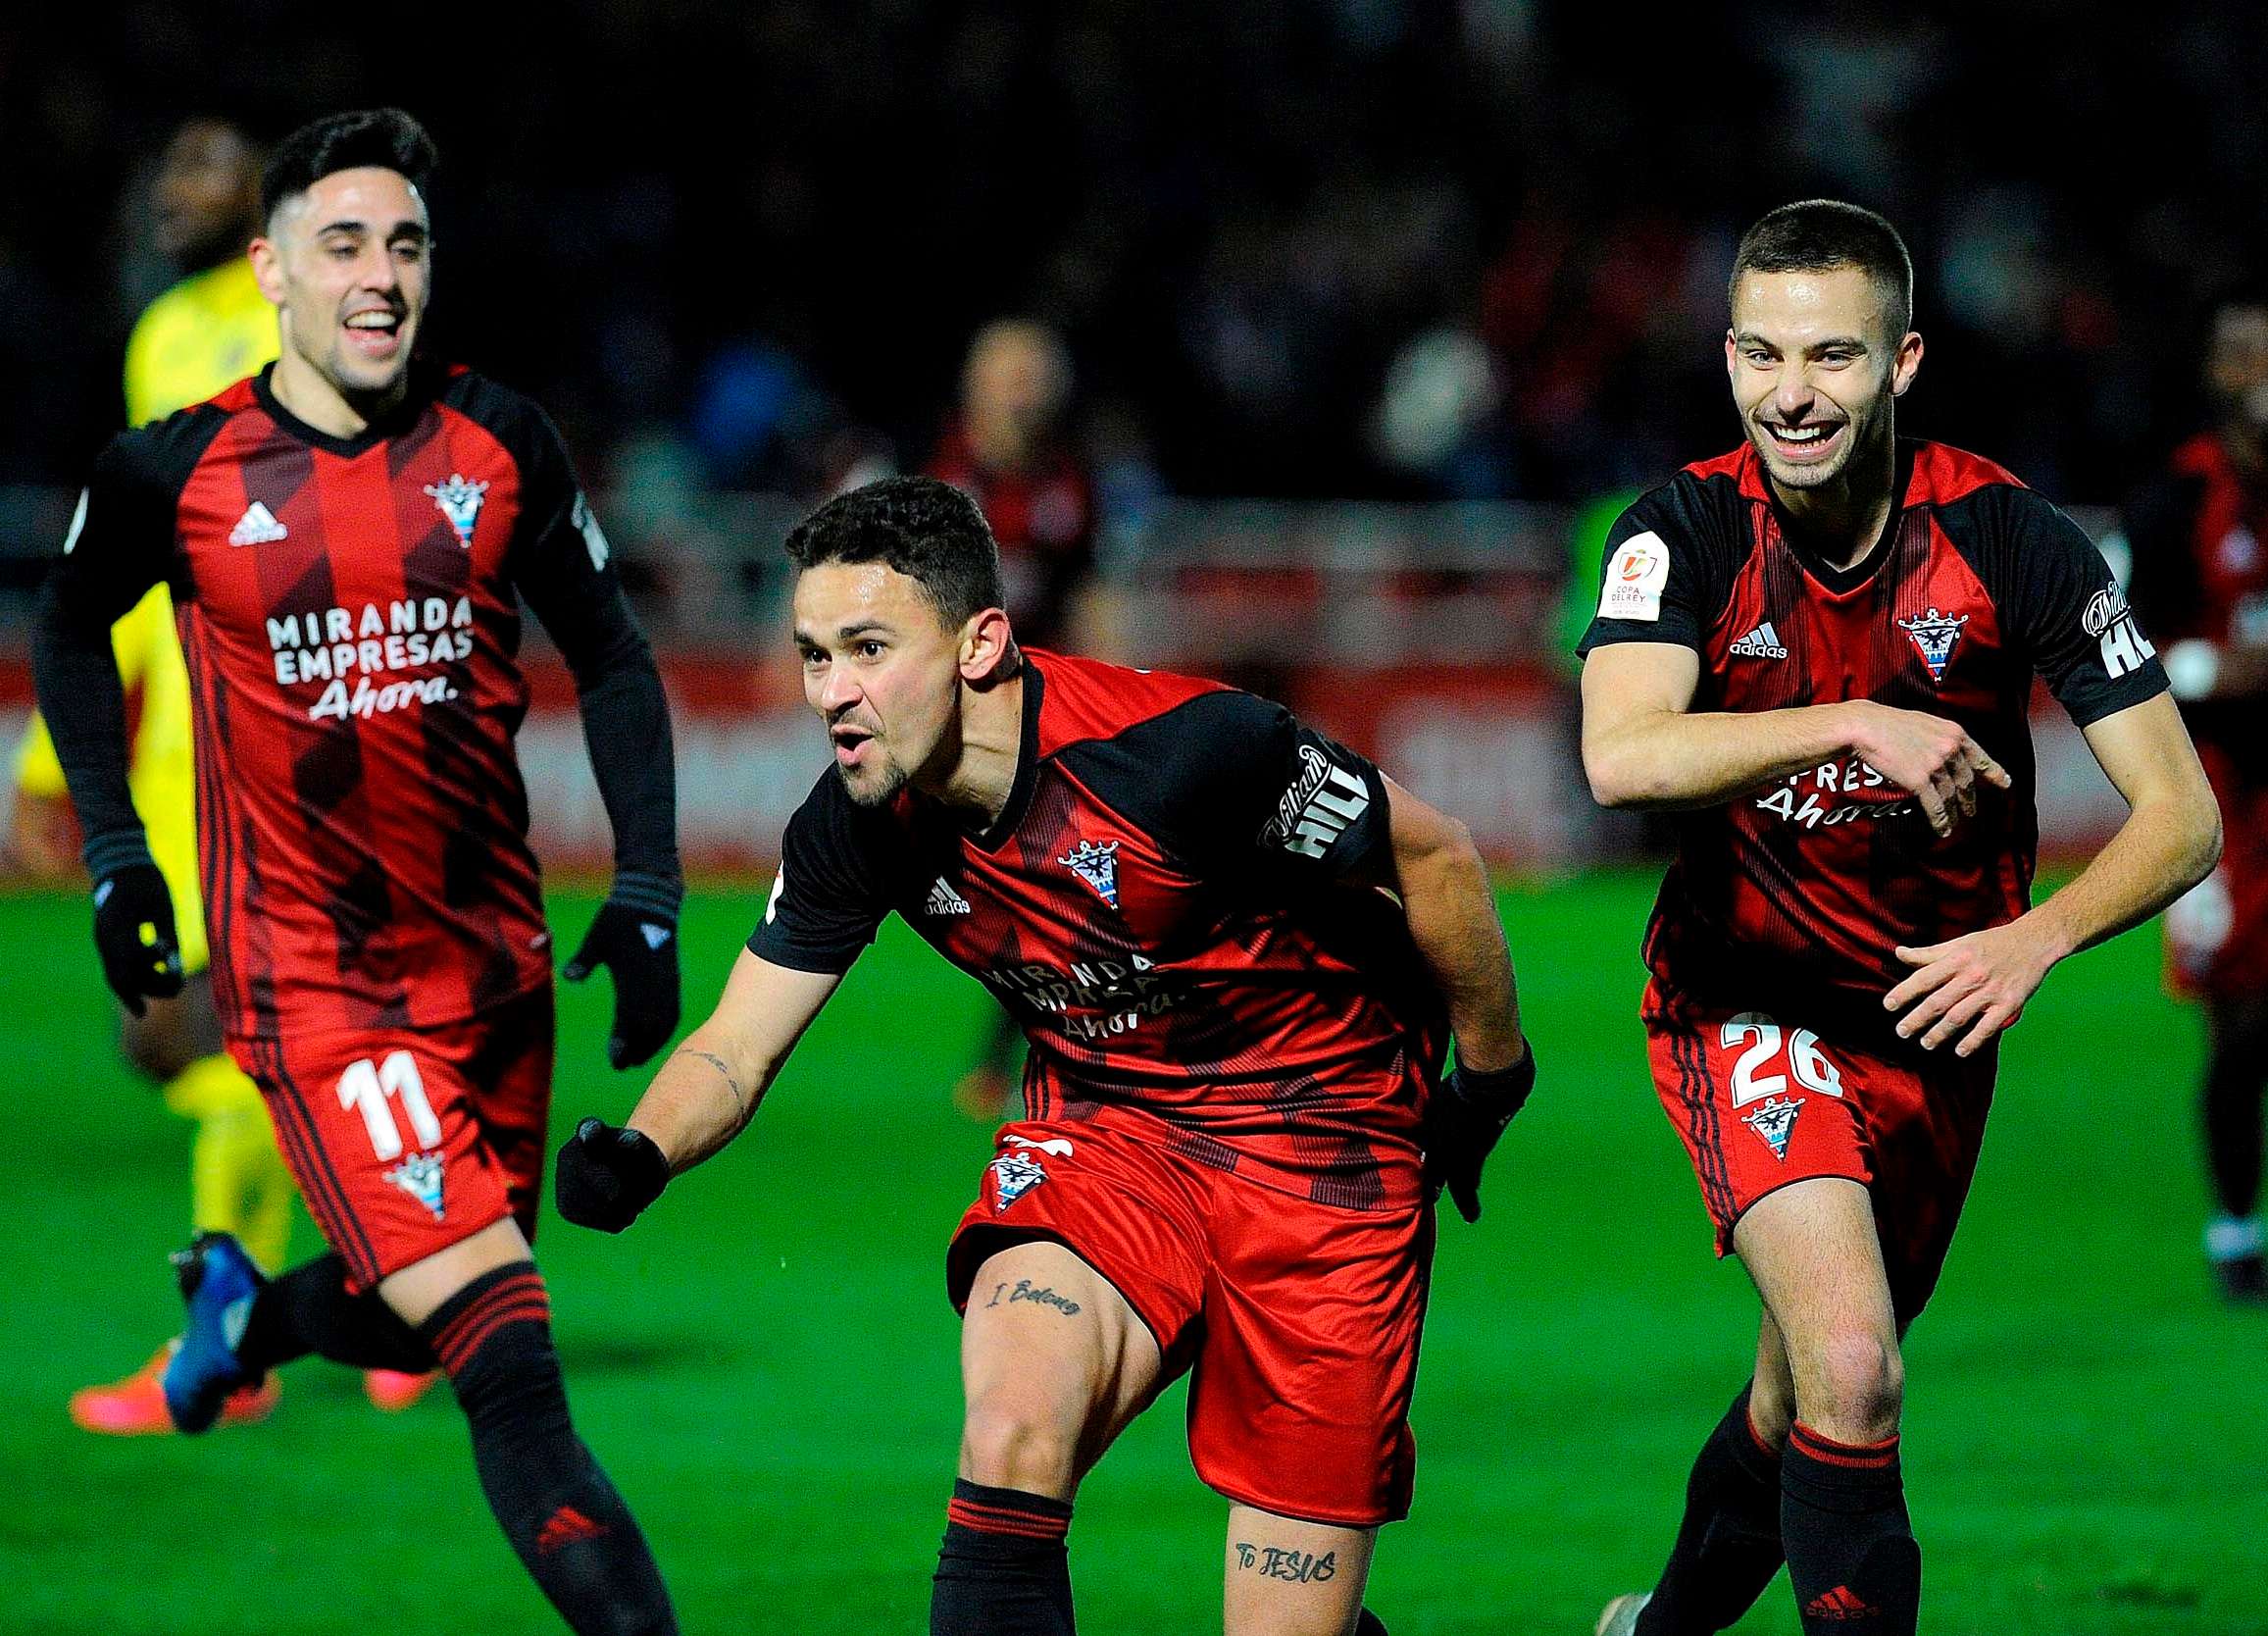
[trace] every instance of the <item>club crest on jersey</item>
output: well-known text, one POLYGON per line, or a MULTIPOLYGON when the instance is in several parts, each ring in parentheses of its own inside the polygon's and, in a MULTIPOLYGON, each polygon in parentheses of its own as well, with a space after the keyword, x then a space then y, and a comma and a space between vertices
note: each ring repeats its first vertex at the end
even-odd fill
POLYGON ((1069 868, 1097 893, 1104 902, 1115 910, 1119 905, 1116 872, 1116 855, 1120 843, 1115 840, 1103 843, 1083 840, 1055 861, 1069 868))
POLYGON ((1935 682, 1940 680, 1970 615, 1946 615, 1932 605, 1923 615, 1897 621, 1898 625, 1908 633, 1935 682))
POLYGON ((485 480, 468 480, 461 474, 453 473, 444 483, 425 486, 423 491, 431 496, 463 544, 469 548, 476 523, 489 486, 485 480))
POLYGON ((430 1211, 436 1220, 444 1219, 443 1183, 444 1156, 440 1151, 416 1153, 385 1173, 383 1178, 408 1193, 430 1211))
POLYGON ((1785 1162, 1786 1153, 1798 1112, 1805 1099, 1773 1097, 1741 1116, 1742 1121, 1771 1149, 1776 1159, 1785 1162))
POLYGON ((999 1153, 988 1165, 996 1181, 996 1212, 1004 1211, 1029 1191, 1048 1179, 1044 1167, 1036 1158, 1024 1151, 999 1153))

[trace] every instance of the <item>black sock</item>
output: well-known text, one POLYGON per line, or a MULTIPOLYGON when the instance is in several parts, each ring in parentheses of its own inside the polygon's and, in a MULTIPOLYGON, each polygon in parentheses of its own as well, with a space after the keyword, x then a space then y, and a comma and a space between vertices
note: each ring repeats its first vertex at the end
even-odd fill
POLYGON ((1720 1631, 1736 1623, 1767 1588, 1783 1561, 1781 1539, 1782 1483, 1780 1457, 1755 1438, 1749 1413, 1752 1386, 1744 1387, 1702 1447, 1688 1478, 1686 1511, 1668 1561, 1651 1600, 1635 1626, 1638 1636, 1693 1636, 1720 1631))
POLYGON ((1391 1636, 1386 1625, 1377 1615, 1366 1607, 1361 1611, 1356 1629, 1355 1636, 1391 1636))
POLYGON ((1027 1492, 956 1480, 934 1578, 930 1626, 931 1636, 1071 1636, 1075 1629, 1066 1539, 1073 1508, 1069 1503, 1027 1492))
POLYGON ((1845 1446, 1796 1423, 1783 1460, 1782 1532, 1804 1636, 1838 1636, 1862 1619, 1869 1636, 1914 1636, 1918 1619, 1922 1561, 1905 1507, 1895 1435, 1880 1444, 1845 1446))
POLYGON ((2250 1216, 2258 1208, 2263 1169, 2263 1131, 2262 1049, 2268 1049, 2268 1028, 2239 1026, 2216 1011, 2212 1049, 2207 1064, 2202 1097, 2202 1111, 2208 1162, 2215 1198, 2224 1215, 2241 1218, 2250 1216))
POLYGON ((387 1307, 375 1291, 354 1295, 346 1291, 344 1262, 335 1254, 326 1254, 283 1273, 267 1284, 254 1301, 235 1354, 247 1367, 259 1373, 311 1354, 360 1368, 388 1368, 419 1374, 436 1366, 433 1355, 420 1336, 387 1307))
POLYGON ((471 1429, 475 1461, 483 1492, 508 1540, 543 1593, 579 1636, 674 1636, 677 1626, 665 1586, 641 1532, 616 1490, 573 1429, 550 1329, 546 1290, 531 1261, 522 1261, 487 1272, 455 1294, 418 1329, 448 1371, 471 1429))

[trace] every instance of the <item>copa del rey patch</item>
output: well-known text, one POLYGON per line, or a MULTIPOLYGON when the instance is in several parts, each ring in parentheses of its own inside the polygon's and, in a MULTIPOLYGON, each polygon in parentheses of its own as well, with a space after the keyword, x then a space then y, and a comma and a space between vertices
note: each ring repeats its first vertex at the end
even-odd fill
POLYGON ((1600 619, 1658 621, 1670 565, 1667 545, 1657 534, 1649 531, 1632 537, 1615 549, 1606 567, 1598 611, 1600 619))

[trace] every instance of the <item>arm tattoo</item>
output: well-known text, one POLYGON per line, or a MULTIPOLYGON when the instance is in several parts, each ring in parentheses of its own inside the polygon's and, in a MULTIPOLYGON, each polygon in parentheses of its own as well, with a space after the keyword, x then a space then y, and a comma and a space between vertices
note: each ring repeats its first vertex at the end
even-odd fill
POLYGON ((714 1053, 690 1048, 680 1048, 672 1057, 690 1057, 704 1061, 713 1066, 722 1077, 734 1101, 737 1123, 744 1123, 750 1111, 745 1094, 737 1080, 725 1060, 714 1053))

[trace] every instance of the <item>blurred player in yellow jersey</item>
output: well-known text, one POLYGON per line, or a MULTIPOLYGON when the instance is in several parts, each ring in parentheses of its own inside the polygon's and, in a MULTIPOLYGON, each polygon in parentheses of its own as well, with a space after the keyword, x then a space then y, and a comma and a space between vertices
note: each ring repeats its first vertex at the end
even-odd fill
MULTIPOLYGON (((197 1125, 191 1159, 192 1225, 233 1233, 268 1269, 284 1264, 295 1192, 260 1095, 225 1051, 205 970, 209 953, 197 871, 188 681, 168 591, 161 584, 113 628, 122 680, 140 694, 129 785, 156 861, 171 888, 187 984, 178 997, 149 1000, 145 1013, 123 1018, 121 1047, 131 1064, 162 1087, 168 1107, 197 1125)), ((244 133, 221 120, 192 119, 176 130, 153 184, 157 235, 161 249, 179 266, 198 269, 156 299, 138 320, 125 354, 127 424, 140 425, 204 400, 278 356, 277 311, 260 293, 245 249, 256 230, 261 155, 244 133)), ((18 760, 15 848, 27 865, 57 870, 74 863, 63 776, 44 725, 34 718, 18 760)), ((158 1381, 171 1342, 148 1363, 121 1381, 83 1388, 70 1402, 74 1420, 87 1430, 120 1435, 172 1431, 158 1381)), ((381 1408, 407 1407, 433 1377, 372 1371, 370 1396, 381 1408)), ((276 1376, 230 1400, 224 1422, 264 1419, 276 1403, 276 1376)))

